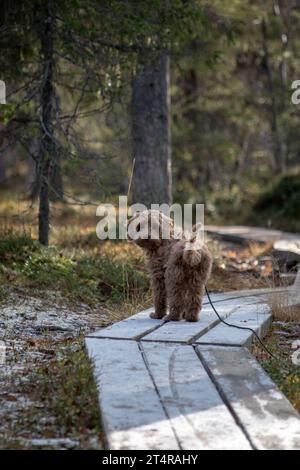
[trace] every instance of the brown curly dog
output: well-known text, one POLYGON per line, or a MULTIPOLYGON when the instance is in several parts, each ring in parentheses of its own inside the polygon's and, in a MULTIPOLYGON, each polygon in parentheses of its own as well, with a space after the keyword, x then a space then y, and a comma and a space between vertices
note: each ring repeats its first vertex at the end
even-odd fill
POLYGON ((211 272, 212 262, 212 257, 206 245, 200 243, 194 226, 192 236, 182 235, 182 239, 175 238, 174 222, 160 211, 147 210, 133 216, 128 222, 127 229, 128 238, 133 241, 145 251, 148 258, 148 266, 151 276, 151 285, 155 311, 150 314, 151 318, 162 319, 165 315, 169 305, 169 313, 164 319, 177 321, 183 319, 194 322, 198 320, 206 284, 211 272))

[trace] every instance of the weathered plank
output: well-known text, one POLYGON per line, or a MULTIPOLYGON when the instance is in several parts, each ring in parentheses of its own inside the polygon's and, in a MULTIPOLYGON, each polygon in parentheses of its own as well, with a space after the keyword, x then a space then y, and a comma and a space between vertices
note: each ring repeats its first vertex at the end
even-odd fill
POLYGON ((280 264, 284 264, 291 267, 299 263, 300 261, 300 236, 298 236, 298 239, 292 240, 288 240, 282 239, 274 243, 273 256, 277 259, 280 264))
MULTIPOLYGON (((232 302, 233 300, 237 304, 242 301, 248 304, 257 303, 261 303, 265 302, 270 299, 273 295, 277 294, 282 293, 282 294, 289 293, 290 287, 287 288, 283 287, 276 288, 266 288, 249 290, 231 291, 223 293, 214 293, 210 294, 211 298, 214 303, 232 302)), ((206 295, 204 299, 203 305, 207 305, 210 303, 206 295)))
POLYGON ((89 337, 106 338, 112 338, 135 339, 139 337, 139 336, 151 331, 159 326, 159 325, 163 324, 163 320, 151 319, 149 315, 153 308, 149 308, 110 326, 89 334, 89 337))
MULTIPOLYGON (((142 336, 144 336, 161 327, 164 323, 164 319, 158 320, 149 318, 150 311, 153 311, 153 306, 136 314, 112 325, 89 334, 88 337, 130 339, 138 339, 142 336)), ((212 301, 220 312, 225 312, 225 317, 232 311, 239 306, 263 302, 270 292, 270 289, 261 289, 253 291, 247 291, 249 290, 215 294, 211 294, 212 301), (221 303, 223 307, 219 307, 221 303)), ((203 321, 206 321, 210 324, 205 311, 210 309, 209 302, 206 296, 205 296, 203 304, 203 310, 200 319, 204 316, 203 321)), ((184 328, 188 330, 192 329, 192 336, 195 328, 186 326, 184 328)), ((288 292, 288 289, 282 289, 274 292, 288 292)), ((191 335, 187 334, 186 338, 190 339, 191 335)), ((207 324, 203 324, 205 329, 207 324)), ((175 330, 177 331, 177 327, 175 326, 175 330)), ((199 327, 202 328, 202 323, 199 327)))
POLYGON ((239 226, 222 226, 224 227, 216 226, 206 226, 206 231, 212 235, 220 238, 225 241, 228 241, 238 243, 246 243, 250 242, 265 243, 273 243, 281 239, 290 240, 294 240, 298 238, 295 234, 278 230, 267 229, 259 227, 239 226))
POLYGON ((170 423, 166 415, 140 352, 138 344, 134 341, 92 338, 86 338, 86 344, 89 355, 94 359, 94 372, 99 390, 99 398, 103 423, 108 443, 109 449, 116 450, 128 449, 132 450, 143 449, 149 450, 166 449, 178 450, 179 446, 170 423))
MULTIPOLYGON (((149 341, 180 342, 185 343, 190 341, 194 338, 205 333, 218 324, 219 321, 216 315, 210 306, 204 306, 200 314, 200 318, 198 322, 187 322, 183 320, 176 322, 172 321, 164 323, 161 327, 146 335, 142 339, 142 341, 149 341)), ((226 304, 219 304, 218 311, 222 318, 228 317, 237 307, 232 306, 230 302, 226 304)))
POLYGON ((300 420, 297 412, 282 394, 247 349, 243 348, 208 346, 198 346, 196 349, 219 388, 239 421, 244 428, 255 447, 259 449, 300 449, 300 420))
POLYGON ((300 269, 298 269, 297 276, 294 283, 292 287, 294 288, 292 289, 299 289, 300 292, 300 269))
MULTIPOLYGON (((182 343, 190 342, 201 337, 209 331, 216 328, 219 323, 219 320, 209 303, 208 305, 203 305, 198 322, 190 323, 185 321, 175 322, 166 322, 157 329, 143 336, 142 340, 149 341, 163 341, 184 342, 182 343)), ((218 303, 215 306, 219 314, 223 319, 227 318, 240 308, 249 305, 259 304, 262 300, 258 297, 247 296, 249 297, 241 297, 232 299, 218 303)), ((214 296, 212 295, 212 300, 215 305, 214 296)), ((255 306, 252 307, 255 311, 255 306)))
MULTIPOLYGON (((247 327, 253 329, 261 338, 265 335, 269 328, 272 316, 270 312, 270 307, 266 304, 258 304, 254 305, 247 305, 240 308, 228 317, 226 320, 230 324, 242 327, 247 327)), ((250 330, 243 330, 231 327, 221 323, 194 342, 200 344, 232 345, 239 346, 245 346, 249 347, 251 345, 253 334, 250 330)))
POLYGON ((204 450, 251 449, 249 442, 240 428, 236 423, 207 374, 192 346, 184 346, 180 344, 151 343, 144 342, 142 346, 150 369, 156 385, 182 449, 191 450, 204 450))

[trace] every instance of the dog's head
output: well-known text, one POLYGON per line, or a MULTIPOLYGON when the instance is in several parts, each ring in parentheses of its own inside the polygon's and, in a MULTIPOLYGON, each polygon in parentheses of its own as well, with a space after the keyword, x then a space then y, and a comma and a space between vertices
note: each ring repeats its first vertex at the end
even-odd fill
POLYGON ((164 240, 168 240, 172 238, 173 230, 173 221, 161 212, 154 210, 146 210, 136 214, 127 222, 127 234, 129 239, 134 241, 139 247, 150 250, 154 250, 161 246, 164 240))

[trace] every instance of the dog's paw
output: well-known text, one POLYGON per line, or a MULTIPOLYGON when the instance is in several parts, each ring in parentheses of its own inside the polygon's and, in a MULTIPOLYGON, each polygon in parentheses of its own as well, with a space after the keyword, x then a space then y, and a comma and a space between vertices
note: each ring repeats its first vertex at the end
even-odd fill
POLYGON ((179 315, 169 314, 165 316, 164 319, 166 321, 179 321, 181 320, 181 316, 179 315))
POLYGON ((163 314, 159 314, 154 311, 152 312, 151 312, 149 316, 151 317, 149 318, 155 319, 159 319, 163 318, 164 315, 163 314))
POLYGON ((194 313, 190 312, 189 314, 189 312, 185 312, 183 316, 184 319, 189 322, 197 322, 199 320, 199 316, 198 312, 194 313))

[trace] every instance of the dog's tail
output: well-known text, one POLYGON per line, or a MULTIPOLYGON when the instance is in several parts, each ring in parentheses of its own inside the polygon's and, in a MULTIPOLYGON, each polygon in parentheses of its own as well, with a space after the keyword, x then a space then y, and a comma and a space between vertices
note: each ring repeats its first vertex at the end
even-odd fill
MULTIPOLYGON (((203 282, 207 282, 211 272, 212 268, 212 257, 210 252, 205 244, 201 244, 199 247, 199 240, 195 243, 198 245, 197 249, 190 249, 194 247, 187 245, 184 250, 182 256, 183 262, 192 268, 196 268, 198 273, 201 274, 203 282)), ((185 242, 188 244, 193 245, 195 242, 185 242)))
POLYGON ((188 249, 188 247, 185 247, 182 254, 182 258, 184 262, 188 265, 193 267, 199 264, 201 264, 200 263, 202 259, 202 255, 201 250, 188 249))
POLYGON ((196 266, 201 262, 202 258, 202 254, 203 242, 201 236, 201 230, 203 229, 203 225, 200 223, 193 225, 192 231, 185 243, 182 255, 183 261, 187 264, 191 266, 196 266))
POLYGON ((198 245, 198 240, 197 242, 188 240, 179 240, 175 245, 172 251, 173 260, 175 263, 179 263, 183 262, 183 263, 192 267, 198 265, 202 260, 202 254, 203 256, 202 249, 203 245, 198 245))

